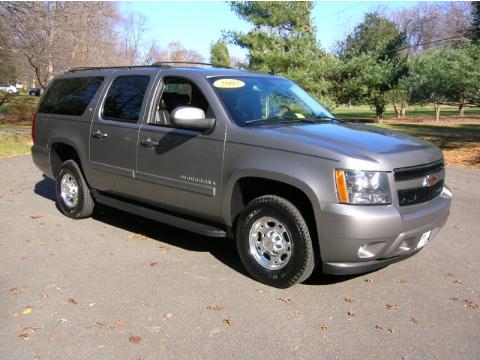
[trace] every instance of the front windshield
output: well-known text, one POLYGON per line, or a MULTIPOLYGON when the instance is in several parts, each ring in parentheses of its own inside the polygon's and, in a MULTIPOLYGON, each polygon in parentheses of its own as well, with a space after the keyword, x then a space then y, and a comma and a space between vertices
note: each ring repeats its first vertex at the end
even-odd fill
POLYGON ((279 77, 243 76, 239 77, 219 77, 209 78, 210 82, 219 95, 234 121, 241 126, 258 126, 276 123, 297 123, 319 121, 326 119, 330 120, 334 118, 328 111, 306 92, 293 82, 279 77))

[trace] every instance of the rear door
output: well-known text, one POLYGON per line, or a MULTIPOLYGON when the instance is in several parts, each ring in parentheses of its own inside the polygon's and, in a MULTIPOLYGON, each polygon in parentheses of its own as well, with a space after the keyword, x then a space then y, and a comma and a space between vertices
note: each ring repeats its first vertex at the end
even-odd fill
POLYGON ((216 119, 215 127, 211 131, 204 133, 197 131, 175 128, 169 121, 171 111, 177 106, 191 106, 202 108, 208 117, 215 117, 216 107, 215 101, 211 101, 214 94, 213 90, 204 77, 180 77, 164 75, 159 84, 153 106, 154 113, 145 122, 140 131, 138 145, 136 180, 138 188, 137 194, 143 199, 155 205, 218 221, 220 213, 220 192, 225 132, 225 123, 216 119))
POLYGON ((134 195, 134 172, 136 164, 137 140, 140 127, 146 112, 146 105, 154 74, 151 72, 130 70, 116 73, 107 90, 102 103, 98 109, 92 123, 90 135, 90 162, 93 186, 98 190, 127 195, 134 195))

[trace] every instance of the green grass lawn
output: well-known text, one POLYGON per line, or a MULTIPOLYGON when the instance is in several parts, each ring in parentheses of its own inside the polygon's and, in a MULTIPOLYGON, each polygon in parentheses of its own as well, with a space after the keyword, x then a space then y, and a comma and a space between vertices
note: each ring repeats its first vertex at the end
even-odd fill
MULTIPOLYGON (((347 106, 340 106, 332 111, 335 116, 341 119, 349 120, 352 119, 375 119, 376 117, 375 112, 365 105, 361 105, 350 108, 347 106)), ((433 108, 430 106, 420 106, 413 105, 407 108, 406 117, 413 117, 424 118, 428 117, 433 118, 435 115, 433 108)), ((441 117, 447 117, 458 116, 458 108, 451 106, 443 106, 441 109, 441 117)), ((467 108, 465 111, 465 117, 472 116, 480 116, 480 108, 467 108)), ((385 113, 385 119, 397 118, 396 117, 394 110, 392 106, 388 106, 385 113)))
POLYGON ((21 155, 30 153, 30 148, 32 144, 30 134, 18 134, 4 133, 0 132, 0 158, 21 155))

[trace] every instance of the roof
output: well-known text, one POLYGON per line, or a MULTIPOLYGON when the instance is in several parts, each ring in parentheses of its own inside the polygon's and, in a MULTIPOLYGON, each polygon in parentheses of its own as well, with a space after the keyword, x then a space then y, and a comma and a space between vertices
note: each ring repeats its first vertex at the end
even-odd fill
MULTIPOLYGON (((156 72, 163 70, 172 70, 177 71, 180 73, 196 73, 206 77, 223 76, 247 76, 251 75, 262 76, 272 76, 265 73, 248 71, 236 68, 225 67, 221 67, 205 63, 190 63, 189 65, 171 66, 165 65, 171 63, 156 63, 152 65, 136 66, 129 66, 97 67, 87 67, 73 68, 67 71, 65 74, 82 72, 99 71, 136 70, 142 70, 156 72)), ((184 62, 179 64, 185 64, 184 62)))

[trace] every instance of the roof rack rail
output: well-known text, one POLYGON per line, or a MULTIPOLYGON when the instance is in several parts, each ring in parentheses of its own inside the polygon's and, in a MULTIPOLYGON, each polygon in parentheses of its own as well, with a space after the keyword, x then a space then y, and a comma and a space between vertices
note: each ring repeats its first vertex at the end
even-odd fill
POLYGON ((151 66, 162 66, 170 64, 175 64, 194 65, 202 65, 214 67, 219 68, 233 68, 229 66, 216 65, 211 63, 200 62, 182 61, 160 61, 152 64, 151 66))
MULTIPOLYGON (((124 66, 109 66, 89 67, 77 67, 69 69, 67 72, 83 71, 87 70, 91 70, 112 69, 121 69, 142 68, 148 68, 154 66, 152 65, 126 65, 124 66)), ((162 67, 170 67, 172 66, 165 65, 162 67)), ((160 67, 160 66, 161 65, 157 66, 160 67)))
POLYGON ((156 62, 150 65, 136 65, 114 66, 110 66, 88 67, 77 67, 69 69, 67 72, 83 71, 88 70, 116 69, 122 69, 143 68, 160 67, 169 68, 173 67, 172 64, 190 65, 201 65, 214 67, 219 68, 227 68, 231 69, 233 67, 217 65, 209 63, 200 62, 178 61, 159 61, 161 62, 156 62))

